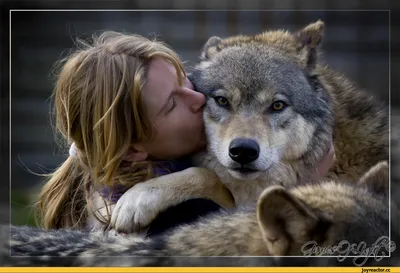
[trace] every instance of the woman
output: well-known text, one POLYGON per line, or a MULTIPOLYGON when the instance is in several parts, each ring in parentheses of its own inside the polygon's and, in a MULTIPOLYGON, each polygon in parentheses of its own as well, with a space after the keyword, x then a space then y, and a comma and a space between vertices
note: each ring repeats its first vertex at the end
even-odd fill
POLYGON ((85 206, 92 199, 88 194, 95 190, 120 185, 127 188, 156 176, 161 169, 159 159, 173 160, 197 151, 205 146, 201 108, 205 102, 204 95, 194 91, 191 83, 187 78, 182 64, 175 52, 161 42, 149 40, 137 35, 126 35, 114 32, 106 32, 94 39, 92 45, 80 41, 82 47, 62 61, 53 95, 55 108, 56 128, 68 144, 73 142, 76 147, 75 155, 69 157, 50 177, 40 194, 38 203, 42 224, 45 228, 76 227, 85 227, 89 213, 85 206))

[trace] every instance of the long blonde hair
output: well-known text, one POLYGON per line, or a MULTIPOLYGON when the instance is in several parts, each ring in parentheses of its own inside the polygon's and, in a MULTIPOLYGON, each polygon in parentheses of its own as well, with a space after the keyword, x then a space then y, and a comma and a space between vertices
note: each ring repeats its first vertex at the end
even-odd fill
POLYGON ((114 32, 105 32, 98 37, 93 36, 92 43, 78 40, 78 48, 66 58, 57 63, 57 80, 53 94, 55 125, 57 132, 67 144, 75 143, 78 151, 76 156, 70 157, 56 170, 49 177, 39 196, 36 208, 40 218, 41 224, 44 228, 81 227, 85 225, 88 216, 87 207, 89 198, 88 193, 91 186, 109 186, 120 184, 129 187, 153 177, 151 162, 146 161, 126 164, 123 159, 132 144, 152 137, 153 129, 141 100, 142 91, 146 81, 148 63, 152 58, 160 57, 171 63, 177 69, 178 81, 181 86, 185 75, 183 65, 175 52, 164 43, 137 35, 130 35, 114 32))

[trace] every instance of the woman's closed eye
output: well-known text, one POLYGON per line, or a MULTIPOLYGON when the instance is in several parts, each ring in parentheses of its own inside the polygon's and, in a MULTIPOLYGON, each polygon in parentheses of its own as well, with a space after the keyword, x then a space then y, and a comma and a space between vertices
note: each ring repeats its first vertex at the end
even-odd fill
POLYGON ((175 107, 176 106, 176 102, 174 96, 172 96, 170 101, 171 101, 170 105, 166 113, 167 114, 171 112, 175 107))

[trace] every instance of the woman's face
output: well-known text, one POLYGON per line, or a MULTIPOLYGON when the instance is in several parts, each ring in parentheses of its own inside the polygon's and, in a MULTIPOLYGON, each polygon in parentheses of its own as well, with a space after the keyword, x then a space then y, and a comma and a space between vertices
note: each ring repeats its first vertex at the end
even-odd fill
POLYGON ((145 142, 140 143, 136 146, 145 151, 150 158, 163 159, 174 159, 191 154, 205 147, 205 137, 202 113, 202 108, 205 103, 205 96, 193 90, 193 85, 186 77, 182 86, 179 86, 175 67, 161 58, 154 58, 149 64, 149 68, 147 78, 147 83, 144 87, 142 98, 145 108, 147 109, 150 121, 154 123, 155 134, 153 139, 145 142))

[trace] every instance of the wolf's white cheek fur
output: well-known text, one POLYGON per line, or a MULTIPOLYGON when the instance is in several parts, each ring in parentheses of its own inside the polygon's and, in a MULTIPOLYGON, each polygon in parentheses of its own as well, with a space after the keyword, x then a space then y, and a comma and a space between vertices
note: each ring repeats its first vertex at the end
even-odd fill
POLYGON ((229 156, 229 148, 230 140, 228 139, 225 140, 220 138, 218 135, 218 126, 214 123, 209 123, 207 129, 206 127, 207 138, 209 142, 208 141, 208 146, 209 152, 215 156, 221 164, 228 167, 231 160, 229 156))
POLYGON ((298 115, 292 123, 297 127, 291 129, 289 133, 287 130, 282 130, 282 133, 285 137, 285 142, 291 145, 285 145, 285 148, 283 156, 289 159, 295 159, 300 157, 307 151, 309 147, 315 131, 315 127, 311 123, 306 121, 302 116, 298 115))

